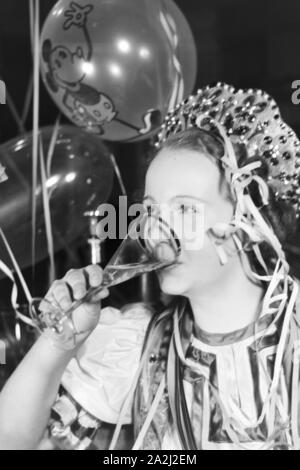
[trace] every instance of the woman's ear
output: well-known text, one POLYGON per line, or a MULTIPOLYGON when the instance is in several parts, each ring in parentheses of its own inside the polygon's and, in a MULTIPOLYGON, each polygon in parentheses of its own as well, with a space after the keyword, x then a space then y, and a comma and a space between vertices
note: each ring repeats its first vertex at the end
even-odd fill
POLYGON ((225 238, 216 237, 212 229, 207 230, 207 234, 211 242, 215 249, 219 259, 221 265, 225 265, 228 261, 228 257, 223 246, 223 244, 225 240, 225 238))
POLYGON ((232 236, 232 234, 236 231, 234 227, 231 224, 227 223, 218 223, 209 229, 211 233, 216 239, 217 240, 221 240, 219 241, 223 242, 232 236))
POLYGON ((215 249, 221 264, 221 265, 225 265, 228 261, 228 254, 226 253, 224 245, 226 241, 228 241, 236 231, 235 227, 229 223, 218 223, 209 229, 207 233, 215 249))

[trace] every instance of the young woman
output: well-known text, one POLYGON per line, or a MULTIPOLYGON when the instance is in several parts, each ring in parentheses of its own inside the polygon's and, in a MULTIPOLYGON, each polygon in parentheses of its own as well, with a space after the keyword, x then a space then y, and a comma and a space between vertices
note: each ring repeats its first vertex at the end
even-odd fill
MULTIPOLYGON (((72 317, 76 337, 44 332, 7 383, 0 396, 0 448, 40 448, 43 435, 48 437, 47 445, 66 449, 83 449, 102 448, 108 423, 117 424, 111 446, 138 449, 276 449, 299 448, 299 346, 298 283, 291 275, 284 248, 289 234, 295 227, 299 209, 299 176, 300 158, 299 141, 293 132, 282 120, 276 104, 267 94, 258 90, 236 90, 228 85, 218 84, 198 91, 167 116, 158 138, 158 152, 147 170, 144 203, 148 214, 157 214, 163 219, 172 214, 175 233, 181 233, 181 250, 176 264, 158 272, 161 291, 174 297, 171 305, 162 312, 153 312, 144 304, 129 305, 120 311, 112 308, 100 309, 100 298, 108 295, 107 291, 75 310, 72 317), (185 229, 195 221, 201 221, 198 232, 187 238, 185 229)), ((84 269, 70 272, 51 287, 46 297, 67 311, 73 300, 84 296, 88 287, 100 285, 102 278, 101 268, 90 266, 84 269)))

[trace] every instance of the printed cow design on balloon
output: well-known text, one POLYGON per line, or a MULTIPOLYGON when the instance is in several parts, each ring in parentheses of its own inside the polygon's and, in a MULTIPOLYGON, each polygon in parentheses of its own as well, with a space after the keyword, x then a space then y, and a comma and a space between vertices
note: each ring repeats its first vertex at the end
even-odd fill
POLYGON ((86 46, 85 50, 79 45, 72 50, 65 45, 59 44, 54 46, 50 39, 44 39, 42 46, 42 58, 46 65, 47 70, 45 74, 45 79, 50 90, 54 93, 63 92, 62 103, 69 112, 71 117, 77 125, 101 136, 105 134, 105 126, 114 121, 115 121, 136 131, 136 137, 151 132, 151 130, 159 125, 162 118, 159 110, 149 110, 142 116, 143 126, 139 127, 122 119, 119 115, 112 98, 106 94, 85 83, 85 80, 91 65, 90 61, 93 54, 93 49, 87 25, 88 14, 94 9, 93 5, 89 5, 82 6, 72 1, 64 14, 66 18, 63 24, 63 30, 67 30, 74 27, 80 28, 84 35, 86 46))

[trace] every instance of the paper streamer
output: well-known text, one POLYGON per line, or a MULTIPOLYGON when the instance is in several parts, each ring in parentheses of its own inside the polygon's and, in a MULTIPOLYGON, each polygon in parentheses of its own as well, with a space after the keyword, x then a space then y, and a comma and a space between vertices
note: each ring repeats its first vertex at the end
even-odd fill
POLYGON ((36 222, 36 199, 37 177, 38 155, 39 123, 39 51, 40 47, 39 26, 39 0, 35 0, 34 4, 34 8, 31 0, 31 7, 33 12, 34 22, 34 51, 33 58, 34 56, 33 73, 33 137, 32 160, 32 242, 31 246, 32 262, 32 266, 34 271, 35 257, 35 242, 36 234, 35 236, 36 222))

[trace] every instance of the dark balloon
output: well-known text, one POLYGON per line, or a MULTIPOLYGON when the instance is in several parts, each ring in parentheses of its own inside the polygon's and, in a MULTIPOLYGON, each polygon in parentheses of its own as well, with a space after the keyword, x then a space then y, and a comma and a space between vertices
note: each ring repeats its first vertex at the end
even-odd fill
POLYGON ((63 113, 75 124, 108 140, 115 141, 135 141, 150 137, 157 131, 166 113, 191 92, 195 82, 197 67, 195 43, 189 26, 184 16, 172 0, 60 0, 51 11, 43 27, 41 38, 41 70, 44 83, 51 96, 63 113))
MULTIPOLYGON (((52 159, 51 173, 47 178, 47 186, 49 190, 51 214, 55 251, 68 247, 70 242, 84 236, 87 230, 87 221, 83 214, 85 211, 94 210, 109 197, 113 180, 113 169, 109 156, 109 151, 99 138, 88 134, 72 126, 61 126, 59 130, 52 159)), ((17 260, 22 268, 31 265, 31 215, 32 161, 32 134, 28 133, 0 146, 0 161, 6 168, 8 180, 0 184, 0 225, 8 239, 17 260)), ((47 245, 45 231, 41 184, 39 177, 36 193, 36 262, 47 257, 47 245)), ((42 138, 45 160, 53 131, 53 127, 49 126, 41 129, 40 134, 42 138)), ((1 243, 0 260, 9 261, 2 243, 1 243)))

